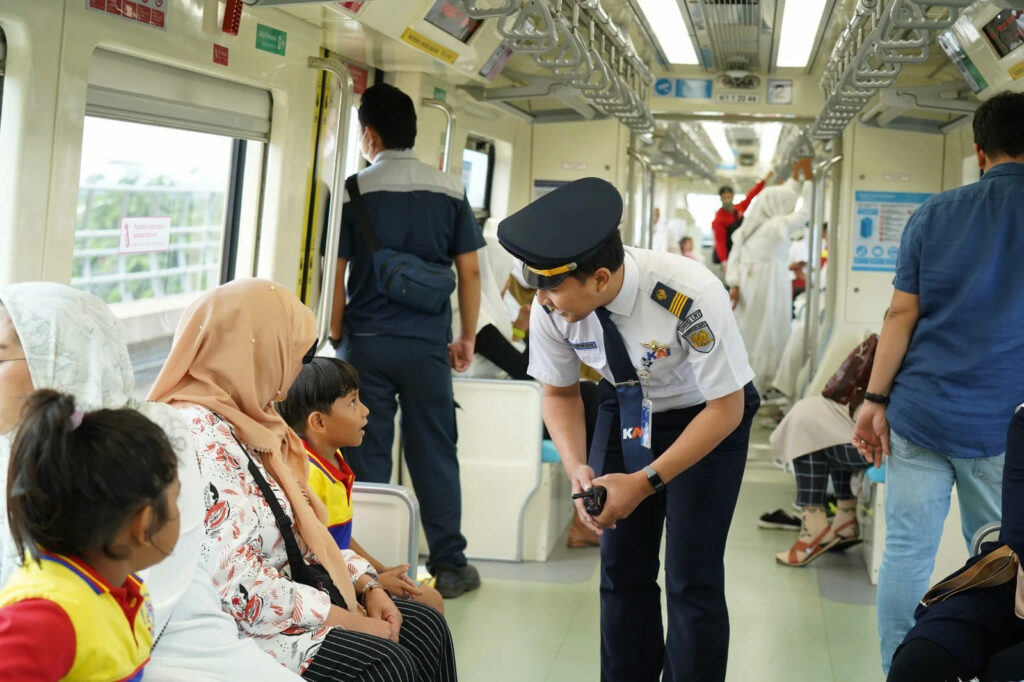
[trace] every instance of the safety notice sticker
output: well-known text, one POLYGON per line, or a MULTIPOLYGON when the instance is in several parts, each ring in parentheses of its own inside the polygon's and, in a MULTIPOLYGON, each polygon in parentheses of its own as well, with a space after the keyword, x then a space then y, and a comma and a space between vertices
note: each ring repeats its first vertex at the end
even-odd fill
POLYGON ((905 227, 912 213, 932 195, 925 193, 909 193, 857 191, 855 195, 853 252, 852 271, 895 272, 901 238, 905 227))
POLYGON ((86 0, 87 9, 98 11, 162 30, 166 30, 166 0, 86 0))

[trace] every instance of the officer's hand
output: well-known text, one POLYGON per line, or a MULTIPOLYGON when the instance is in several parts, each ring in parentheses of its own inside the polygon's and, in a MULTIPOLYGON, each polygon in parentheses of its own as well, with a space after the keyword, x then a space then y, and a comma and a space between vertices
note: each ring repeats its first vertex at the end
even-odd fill
POLYGON ((858 416, 852 439, 852 443, 866 460, 876 467, 880 467, 882 463, 882 454, 890 455, 889 428, 886 413, 886 407, 877 403, 865 402, 858 416))
POLYGON ((729 295, 733 310, 737 307, 739 301, 740 291, 738 286, 734 286, 730 288, 729 295))
POLYGON ((451 366, 458 372, 465 372, 469 367, 473 357, 475 343, 473 339, 468 340, 460 338, 449 345, 449 357, 451 366))
POLYGON ((602 513, 597 517, 596 522, 599 526, 614 528, 617 520, 628 517, 645 498, 653 492, 652 488, 645 475, 641 471, 633 474, 610 474, 594 479, 593 484, 606 487, 607 493, 607 499, 602 513))
MULTIPOLYGON (((593 482, 595 473, 591 467, 584 464, 577 467, 571 472, 569 477, 573 494, 580 493, 593 487, 593 482)), ((600 536, 602 533, 601 526, 599 526, 591 515, 587 513, 584 507, 582 499, 573 500, 577 514, 585 526, 596 532, 600 536)))

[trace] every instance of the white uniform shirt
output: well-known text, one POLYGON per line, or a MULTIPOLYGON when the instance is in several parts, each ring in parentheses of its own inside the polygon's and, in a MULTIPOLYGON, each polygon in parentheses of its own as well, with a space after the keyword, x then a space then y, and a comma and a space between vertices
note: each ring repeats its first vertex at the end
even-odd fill
MULTIPOLYGON (((656 413, 687 407, 722 397, 740 389, 754 377, 732 312, 729 298, 719 279, 703 266, 688 258, 626 247, 623 285, 615 299, 607 307, 637 370, 646 369, 650 372, 647 391, 656 413), (693 301, 680 319, 652 298, 660 289, 666 289, 666 300, 672 301, 675 291, 693 301)), ((535 299, 531 312, 530 375, 541 382, 559 387, 570 386, 578 380, 581 361, 594 369, 610 382, 615 382, 605 356, 603 328, 595 313, 576 323, 568 323, 556 313, 548 313, 535 299)))

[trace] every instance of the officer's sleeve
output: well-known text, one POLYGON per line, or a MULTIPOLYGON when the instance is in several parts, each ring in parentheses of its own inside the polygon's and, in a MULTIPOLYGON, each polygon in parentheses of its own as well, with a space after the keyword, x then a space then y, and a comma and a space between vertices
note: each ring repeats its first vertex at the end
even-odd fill
POLYGON ((897 258, 896 271, 893 283, 895 289, 909 294, 918 295, 920 288, 921 233, 926 208, 922 207, 913 213, 907 223, 903 232, 897 258))
POLYGON ((749 364, 746 350, 731 309, 731 305, 727 292, 719 283, 711 283, 704 288, 694 302, 699 305, 700 317, 694 319, 693 308, 687 317, 691 322, 678 329, 681 344, 688 351, 688 361, 692 369, 699 389, 706 400, 721 398, 742 388, 753 379, 754 373, 749 364))
POLYGON ((457 206, 455 226, 450 255, 455 256, 475 251, 483 247, 485 243, 482 232, 476 220, 471 206, 464 193, 462 199, 457 206))
POLYGON ((566 387, 575 384, 579 379, 581 363, 574 350, 558 331, 550 317, 535 298, 531 307, 530 330, 529 361, 528 374, 538 381, 557 387, 566 387))

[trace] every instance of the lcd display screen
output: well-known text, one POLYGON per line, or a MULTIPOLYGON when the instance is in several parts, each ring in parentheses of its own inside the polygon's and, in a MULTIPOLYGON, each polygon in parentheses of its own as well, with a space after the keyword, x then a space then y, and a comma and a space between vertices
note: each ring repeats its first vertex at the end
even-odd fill
POLYGON ((1024 10, 1014 9, 1016 10, 1002 10, 990 21, 984 25, 984 31, 997 54, 1001 58, 1020 47, 1024 42, 1024 10))
POLYGON ((464 43, 468 42, 482 24, 482 20, 472 19, 466 10, 464 0, 437 0, 424 17, 427 22, 440 29, 449 35, 464 43))

